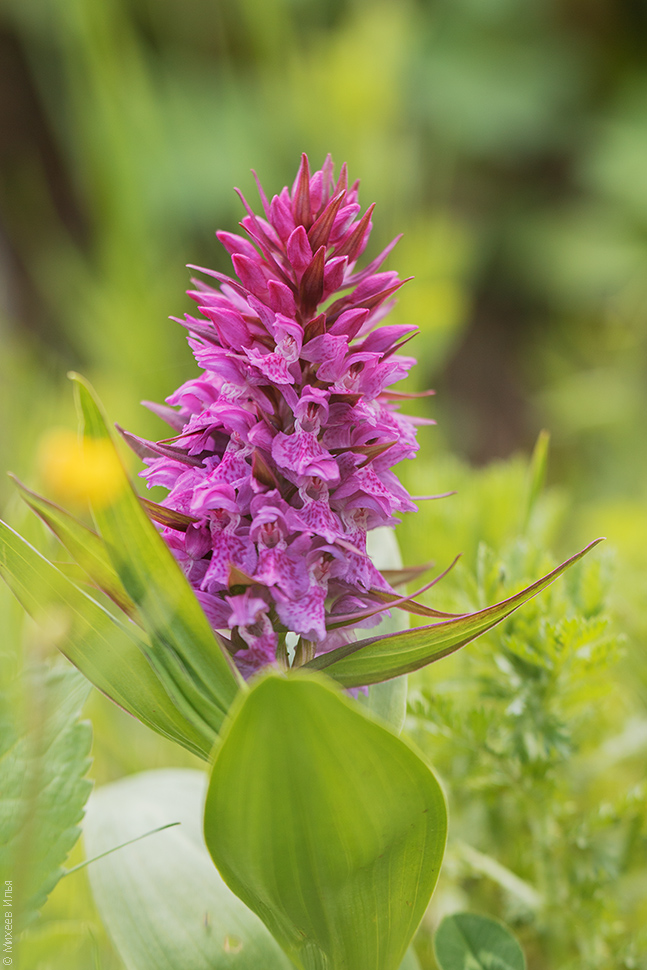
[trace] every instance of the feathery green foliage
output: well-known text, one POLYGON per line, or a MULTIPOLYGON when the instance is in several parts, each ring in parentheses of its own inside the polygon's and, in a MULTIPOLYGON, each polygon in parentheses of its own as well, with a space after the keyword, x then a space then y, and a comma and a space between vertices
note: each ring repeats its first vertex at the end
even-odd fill
POLYGON ((22 684, 16 681, 0 697, 0 883, 5 907, 7 881, 11 884, 8 913, 13 916, 13 933, 16 947, 19 932, 36 918, 48 896, 65 873, 63 865, 81 834, 80 824, 92 784, 86 777, 90 763, 91 726, 79 719, 91 685, 73 669, 60 666, 49 668, 41 666, 31 671, 22 684))

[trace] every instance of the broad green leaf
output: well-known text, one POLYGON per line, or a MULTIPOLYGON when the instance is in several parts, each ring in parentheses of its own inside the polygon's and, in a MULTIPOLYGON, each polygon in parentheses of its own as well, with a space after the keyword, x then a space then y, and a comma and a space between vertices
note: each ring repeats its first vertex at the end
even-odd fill
POLYGON ((14 919, 14 936, 26 924, 34 920, 46 899, 64 873, 62 866, 79 836, 83 808, 91 789, 91 782, 84 777, 90 765, 91 729, 89 723, 78 720, 91 685, 77 672, 66 667, 38 668, 24 679, 24 697, 17 682, 0 700, 0 884, 5 902, 6 879, 11 883, 10 909, 14 919))
POLYGON ((95 926, 89 921, 72 919, 48 920, 33 923, 21 937, 19 943, 19 966, 31 970, 72 970, 72 968, 94 968, 98 965, 91 961, 90 953, 93 947, 95 926))
MULTIPOLYGON (((358 699, 368 707, 371 712, 392 726, 396 732, 400 733, 405 722, 408 685, 406 675, 380 683, 371 685, 368 689, 368 696, 360 693, 358 699)), ((367 551, 375 566, 381 571, 388 569, 397 570, 402 568, 402 560, 398 543, 394 530, 386 526, 369 532, 367 536, 367 551)), ((394 609, 389 616, 385 616, 374 630, 382 636, 408 630, 410 625, 408 613, 394 609)))
POLYGON ((170 676, 179 678, 178 688, 183 696, 188 696, 187 681, 192 685, 190 702, 214 730, 218 731, 229 708, 243 682, 213 632, 189 584, 168 548, 149 519, 131 485, 115 449, 104 418, 90 386, 77 375, 71 375, 74 379, 85 436, 95 441, 103 441, 114 453, 114 487, 110 495, 92 503, 94 517, 114 567, 128 593, 135 603, 151 639, 158 663, 166 666, 170 676))
POLYGON ((303 669, 323 670, 345 687, 354 687, 377 683, 416 670, 452 653, 498 624, 527 601, 547 587, 602 540, 597 539, 532 585, 503 601, 480 611, 437 623, 382 637, 374 637, 347 644, 328 653, 319 655, 305 665, 303 669))
POLYGON ((523 952, 517 940, 503 924, 488 917, 470 913, 457 913, 444 918, 434 936, 434 951, 440 970, 504 970, 525 970, 526 966, 523 952))
POLYGON ((22 497, 34 512, 42 519, 85 572, 92 582, 112 599, 123 610, 130 616, 136 613, 136 609, 114 569, 101 538, 63 509, 24 486, 17 478, 11 475, 22 497))
POLYGON ((218 869, 230 888, 262 919, 300 970, 397 970, 435 887, 445 845, 446 813, 443 795, 432 772, 407 744, 367 716, 358 705, 323 678, 298 672, 285 676, 269 675, 256 681, 247 695, 240 700, 216 752, 205 810, 205 839, 218 869))
POLYGON ((127 970, 290 970, 290 963, 261 921, 230 891, 216 871, 205 845, 202 830, 202 814, 208 778, 202 771, 168 769, 131 776, 97 790, 90 801, 84 827, 86 853, 92 857, 164 824, 180 821, 181 825, 152 835, 89 864, 87 870, 98 911, 127 970))
POLYGON ((216 734, 205 725, 199 726, 178 711, 145 656, 151 652, 151 647, 142 631, 133 624, 122 625, 107 611, 81 590, 8 526, 0 520, 0 573, 25 609, 54 639, 59 649, 95 686, 127 711, 158 732, 176 741, 203 758, 207 757, 216 734))

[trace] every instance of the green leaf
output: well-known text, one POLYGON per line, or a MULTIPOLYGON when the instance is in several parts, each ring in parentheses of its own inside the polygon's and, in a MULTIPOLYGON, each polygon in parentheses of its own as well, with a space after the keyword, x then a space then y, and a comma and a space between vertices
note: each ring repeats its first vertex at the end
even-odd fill
MULTIPOLYGON (((375 715, 385 721, 399 734, 403 727, 406 715, 408 679, 405 675, 381 683, 370 685, 367 696, 361 693, 358 698, 375 715)), ((367 551, 375 566, 381 571, 389 568, 396 570, 402 568, 402 560, 398 543, 394 530, 387 526, 370 531, 367 537, 367 551)), ((409 618, 406 612, 393 610, 390 616, 385 616, 375 630, 382 636, 410 629, 409 618)))
POLYGON ((377 683, 416 670, 452 653, 492 628, 531 598, 543 590, 603 539, 597 539, 532 585, 499 603, 474 613, 383 637, 375 637, 348 644, 313 659, 303 669, 323 670, 345 687, 354 687, 377 683))
POLYGON ((96 855, 162 825, 179 821, 181 825, 150 836, 90 864, 87 870, 98 911, 127 970, 290 970, 290 963, 259 919, 229 890, 215 869, 204 844, 201 821, 208 776, 198 771, 170 769, 137 774, 97 790, 90 801, 83 832, 87 854, 96 855))
POLYGON ((34 919, 64 872, 62 866, 79 837, 83 808, 91 789, 91 782, 84 777, 90 765, 91 728, 87 722, 79 722, 80 713, 91 686, 73 669, 56 667, 52 669, 38 668, 25 678, 25 696, 21 697, 17 682, 0 699, 0 880, 5 904, 7 880, 11 882, 10 907, 4 907, 3 912, 10 911, 14 918, 14 934, 34 919))
POLYGON ((205 810, 205 837, 212 856, 227 885, 263 920, 297 966, 303 970, 397 970, 435 887, 445 845, 446 813, 443 795, 433 773, 405 742, 363 714, 361 708, 324 678, 298 672, 286 676, 270 675, 256 681, 247 696, 240 700, 216 752, 205 810))
POLYGON ((82 920, 64 919, 58 920, 48 919, 31 925, 20 938, 19 947, 20 966, 32 970, 69 970, 80 967, 94 970, 98 970, 98 964, 92 960, 88 952, 94 943, 92 922, 82 920))
POLYGON ((488 917, 470 913, 457 913, 444 918, 434 936, 434 951, 440 970, 525 970, 526 966, 523 952, 517 940, 503 924, 488 917))
POLYGON ((414 950, 411 946, 406 954, 404 959, 399 970, 421 970, 420 964, 414 950))
POLYGON ((127 711, 158 732, 181 744, 206 759, 215 738, 215 732, 205 726, 197 726, 178 711, 145 656, 152 649, 144 634, 134 624, 122 625, 107 611, 82 591, 5 523, 0 521, 0 573, 25 609, 54 639, 59 649, 95 686, 127 711))
POLYGON ((529 465, 526 488, 523 504, 520 530, 522 534, 526 532, 536 505, 545 483, 548 461, 548 453, 550 441, 550 433, 546 430, 542 430, 539 434, 532 453, 529 465))
POLYGON ((85 572, 93 584, 109 596, 123 611, 132 617, 136 612, 136 607, 126 592, 111 562, 101 538, 63 509, 24 486, 15 476, 11 476, 22 497, 34 512, 42 519, 85 572))
POLYGON ((168 548, 147 516, 121 464, 103 416, 90 385, 77 375, 70 375, 74 380, 85 435, 114 450, 114 489, 109 497, 93 502, 93 514, 112 563, 124 586, 136 605, 154 648, 158 669, 163 665, 179 691, 213 729, 218 731, 229 708, 243 682, 210 626, 189 584, 168 548))
POLYGON ((406 675, 380 683, 371 685, 368 691, 368 698, 360 692, 358 698, 359 702, 378 718, 388 724, 399 735, 405 723, 408 687, 406 675))

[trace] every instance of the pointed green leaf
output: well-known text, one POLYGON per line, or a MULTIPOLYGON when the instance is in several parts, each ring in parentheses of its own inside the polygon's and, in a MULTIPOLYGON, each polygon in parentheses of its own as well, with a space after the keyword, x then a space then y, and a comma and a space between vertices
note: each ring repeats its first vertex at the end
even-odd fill
POLYGON ((532 453, 529 466, 521 519, 521 532, 525 533, 536 505, 545 483, 548 461, 548 453, 550 441, 550 433, 544 429, 539 434, 532 453))
MULTIPOLYGON (((176 676, 193 684, 192 702, 202 717, 218 732, 226 713, 243 683, 229 658, 221 647, 182 571, 145 512, 122 466, 98 403, 89 384, 77 375, 71 375, 74 379, 85 436, 106 443, 114 452, 114 488, 111 495, 93 503, 93 514, 112 563, 124 586, 136 605, 161 662, 168 658, 176 676)), ((177 683, 182 695, 189 693, 186 684, 177 683)))
POLYGON ((53 532, 97 587, 107 594, 125 612, 132 617, 136 612, 135 605, 129 597, 113 567, 102 539, 94 532, 63 509, 29 489, 14 476, 10 476, 18 488, 22 498, 53 532))
POLYGON ((93 857, 162 825, 179 821, 181 825, 155 834, 91 863, 87 869, 97 909, 127 970, 290 970, 291 964, 260 920, 229 890, 214 867, 204 843, 201 821, 208 776, 200 771, 168 769, 134 775, 98 789, 90 800, 84 826, 86 854, 93 857))
POLYGON ((167 508, 151 501, 151 500, 140 497, 140 503, 147 513, 150 518, 163 525, 185 532, 191 524, 200 521, 196 517, 185 514, 171 508, 167 508))
POLYGON ((474 613, 383 637, 374 637, 347 644, 328 653, 319 655, 301 669, 323 670, 345 687, 354 687, 377 683, 421 668, 452 653, 492 628, 531 598, 543 590, 603 539, 598 539, 527 588, 499 603, 474 613))
POLYGON ((517 940, 503 924, 488 917, 470 913, 456 913, 444 918, 434 936, 434 950, 440 970, 522 970, 526 970, 526 964, 523 952, 517 940))
POLYGON ((85 675, 95 686, 127 711, 158 732, 176 741, 202 757, 207 757, 216 734, 208 729, 200 730, 177 710, 145 656, 152 649, 141 631, 133 623, 127 628, 121 625, 101 606, 83 592, 6 524, 0 521, 0 573, 28 613, 55 637, 58 647, 85 675))
POLYGON ((209 850, 225 882, 263 920, 297 966, 303 970, 397 970, 429 900, 438 876, 446 838, 446 812, 442 792, 432 772, 405 742, 363 714, 360 707, 323 678, 298 672, 284 676, 270 675, 256 681, 247 695, 237 704, 226 732, 217 748, 205 810, 205 836, 209 850))
POLYGON ((5 695, 0 695, 0 880, 3 892, 3 912, 13 916, 15 935, 26 924, 34 920, 49 894, 64 874, 63 864, 79 837, 84 805, 92 786, 85 776, 90 765, 91 729, 89 723, 79 721, 81 710, 91 687, 78 672, 66 667, 42 668, 31 671, 22 684, 15 683, 5 695), (10 881, 11 889, 7 900, 5 879, 10 881), (21 696, 21 685, 25 688, 25 697, 21 696))

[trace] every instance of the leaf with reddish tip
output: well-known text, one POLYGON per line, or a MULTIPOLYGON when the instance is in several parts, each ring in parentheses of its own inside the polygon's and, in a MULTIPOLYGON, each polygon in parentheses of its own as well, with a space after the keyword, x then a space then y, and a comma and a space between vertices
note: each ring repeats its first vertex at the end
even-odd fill
POLYGON ((354 447, 348 450, 361 453, 365 455, 364 461, 360 463, 359 468, 362 468, 375 459, 383 454, 396 444, 397 444, 397 441, 392 441, 379 444, 354 447))
POLYGON ((337 214, 345 194, 344 192, 339 192, 328 204, 322 213, 310 229, 308 233, 308 238, 313 252, 315 252, 322 246, 327 246, 330 234, 337 214))
POLYGON ((439 611, 418 602, 411 597, 400 601, 396 601, 392 594, 372 589, 372 594, 384 604, 386 608, 396 608, 408 613, 417 615, 448 619, 454 617, 462 615, 439 611))
POLYGON ((434 567, 434 563, 430 562, 420 566, 396 569, 381 569, 380 572, 389 585, 396 587, 410 582, 427 572, 434 567))
POLYGON ((391 356, 397 353, 400 349, 411 341, 419 332, 418 328, 416 332, 407 337, 387 350, 383 355, 382 360, 386 360, 391 356))
POLYGON ((334 322, 342 313, 352 309, 366 309, 371 310, 377 307, 400 288, 405 283, 410 281, 414 277, 409 277, 396 283, 374 295, 361 300, 356 304, 352 303, 353 296, 352 294, 337 301, 328 308, 327 315, 329 321, 334 322))
POLYGON ((348 177, 347 164, 345 161, 340 168, 340 172, 334 191, 335 195, 342 191, 346 192, 348 188, 348 177))
POLYGON ((189 455, 185 450, 178 447, 160 442, 153 442, 129 432, 118 425, 114 425, 118 432, 129 446, 142 460, 160 457, 166 457, 191 466, 202 467, 203 463, 199 457, 189 455))
POLYGON ((458 556, 450 567, 433 580, 412 594, 399 597, 393 594, 373 588, 370 593, 371 599, 380 601, 381 605, 372 607, 346 614, 338 614, 332 613, 327 616, 326 629, 331 630, 347 626, 355 625, 360 621, 382 613, 391 608, 399 608, 406 612, 417 613, 430 616, 447 618, 458 615, 440 612, 415 602, 414 597, 422 594, 437 584, 449 571, 457 561, 458 556))
POLYGON ((278 245, 263 230, 255 216, 248 216, 239 224, 249 236, 252 240, 262 250, 264 258, 267 263, 281 280, 290 287, 294 289, 294 285, 286 273, 274 257, 273 253, 281 251, 278 245))
POLYGON ((440 499, 450 497, 458 493, 455 491, 449 491, 447 492, 434 494, 432 495, 419 495, 411 496, 411 501, 427 501, 440 499))
POLYGON ((375 637, 347 644, 328 653, 319 655, 303 669, 322 669, 346 688, 373 684, 419 669, 452 653, 492 628, 531 598, 543 590, 599 543, 603 539, 597 539, 580 552, 525 589, 501 602, 480 611, 437 623, 384 637, 375 637))
MULTIPOLYGON (((275 241, 271 238, 267 234, 259 222, 257 217, 240 189, 236 188, 234 190, 239 197, 247 213, 247 225, 245 220, 238 224, 248 233, 253 240, 257 242, 263 251, 265 256, 272 259, 273 265, 277 265, 273 260, 270 255, 272 251, 276 252, 280 251, 279 247, 275 241)), ((283 275, 281 270, 279 269, 280 275, 283 275)))
POLYGON ((251 586, 258 582, 254 578, 232 563, 229 564, 228 579, 228 588, 230 589, 236 586, 251 586))
POLYGON ((296 225, 302 225, 308 230, 312 223, 312 217, 310 195, 310 181, 309 164, 307 155, 303 153, 299 170, 293 191, 292 204, 293 215, 295 220, 296 225))
POLYGON ((272 489, 279 488, 279 481, 274 471, 258 449, 254 449, 251 466, 252 470, 252 475, 261 483, 272 489))
POLYGON ((357 392, 336 392, 331 394, 330 399, 330 403, 342 403, 349 404, 353 406, 364 397, 362 394, 357 392))
POLYGON ((435 395, 437 391, 430 389, 417 393, 406 393, 389 390, 385 390, 380 393, 379 398, 383 398, 388 400, 399 401, 422 398, 435 395))
POLYGON ((189 526, 199 521, 196 517, 171 509, 167 508, 140 496, 140 502, 151 519, 163 525, 174 529, 178 531, 186 532, 189 526))
POLYGON ((322 246, 318 249, 309 265, 304 271, 300 286, 300 300, 306 312, 312 312, 316 307, 323 297, 324 287, 325 247, 322 246))
POLYGON ((381 590, 373 588, 370 593, 383 603, 395 607, 409 613, 439 618, 452 618, 460 615, 435 610, 416 601, 414 598, 424 591, 431 588, 436 585, 454 568, 461 555, 455 557, 451 564, 432 581, 426 587, 411 594, 408 598, 401 602, 397 602, 398 598, 391 593, 381 590))
MULTIPOLYGON (((180 318, 174 318, 179 324, 189 331, 189 334, 200 338, 208 343, 217 347, 222 347, 222 342, 219 334, 214 327, 209 327, 205 322, 201 323, 197 323, 194 318, 190 318, 183 320, 180 318)), ((212 308, 200 307, 200 312, 206 312, 212 308)), ((179 428, 183 427, 183 423, 179 428)))
POLYGON ((368 231, 370 220, 375 207, 373 202, 369 207, 354 229, 350 230, 344 238, 335 248, 335 256, 348 255, 349 263, 353 263, 359 256, 368 231))
POLYGON ((263 207, 266 219, 270 220, 270 209, 268 200, 265 192, 256 171, 251 169, 263 207))
POLYGON ((311 320, 305 325, 304 329, 303 346, 311 340, 326 333, 326 313, 322 313, 311 320))
POLYGON ((186 423, 186 419, 175 410, 169 406, 146 400, 140 401, 143 406, 166 422, 170 427, 177 431, 181 431, 186 423))
MULTIPOLYGON (((220 272, 204 267, 192 264, 187 264, 188 268, 197 270, 216 279, 221 283, 223 283, 235 289, 238 293, 244 297, 246 297, 247 293, 243 285, 236 280, 220 272)), ((201 284, 201 281, 195 280, 196 284, 201 284)))
POLYGON ((359 271, 352 274, 348 279, 348 283, 354 285, 362 281, 374 273, 378 271, 402 237, 399 233, 377 257, 359 271))
POLYGON ((395 441, 384 442, 372 445, 355 445, 348 448, 334 448, 330 449, 331 454, 337 455, 353 453, 365 456, 365 461, 357 467, 360 467, 384 453, 399 442, 395 441))

